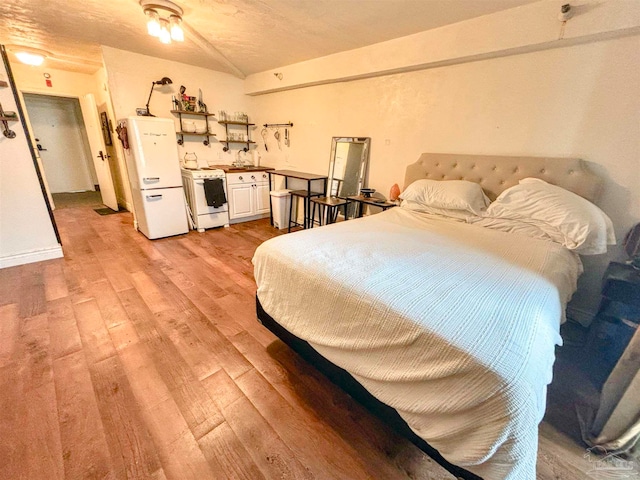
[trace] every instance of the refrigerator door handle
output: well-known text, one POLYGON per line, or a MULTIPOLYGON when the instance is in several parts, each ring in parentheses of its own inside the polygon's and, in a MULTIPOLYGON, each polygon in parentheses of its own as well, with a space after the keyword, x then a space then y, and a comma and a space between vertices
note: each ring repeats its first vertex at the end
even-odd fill
POLYGON ((143 181, 146 182, 156 182, 160 181, 160 177, 143 177, 143 181))
POLYGON ((162 198, 162 194, 155 194, 151 195, 146 195, 146 198, 150 200, 156 199, 158 198, 162 198))

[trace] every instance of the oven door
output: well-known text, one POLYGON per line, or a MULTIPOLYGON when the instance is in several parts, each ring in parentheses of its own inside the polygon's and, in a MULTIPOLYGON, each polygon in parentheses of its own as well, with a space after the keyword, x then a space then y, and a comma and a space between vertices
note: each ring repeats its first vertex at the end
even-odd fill
MULTIPOLYGON (((227 211, 228 207, 228 203, 226 203, 220 207, 216 208, 207 205, 207 201, 205 196, 204 185, 204 179, 194 179, 194 190, 195 202, 197 211, 197 215, 209 214, 227 211)), ((225 196, 227 196, 227 192, 226 183, 225 179, 222 179, 225 193, 225 196)))

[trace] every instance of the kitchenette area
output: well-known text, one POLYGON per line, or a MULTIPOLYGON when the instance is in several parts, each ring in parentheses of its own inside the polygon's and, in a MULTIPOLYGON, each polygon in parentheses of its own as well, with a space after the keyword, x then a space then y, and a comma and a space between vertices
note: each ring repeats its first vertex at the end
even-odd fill
POLYGON ((269 196, 270 191, 268 171, 274 168, 261 166, 240 166, 217 164, 213 164, 206 167, 187 168, 183 166, 181 170, 182 174, 182 180, 188 206, 195 230, 202 232, 206 229, 268 217, 270 213, 269 196), (220 191, 224 193, 225 201, 221 203, 220 191))

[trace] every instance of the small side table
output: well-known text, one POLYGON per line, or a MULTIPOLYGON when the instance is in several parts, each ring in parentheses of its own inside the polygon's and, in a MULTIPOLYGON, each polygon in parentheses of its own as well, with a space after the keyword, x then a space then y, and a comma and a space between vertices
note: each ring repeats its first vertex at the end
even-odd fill
POLYGON ((363 211, 363 205, 375 206, 381 208, 383 212, 388 209, 396 206, 396 204, 371 197, 365 197, 361 195, 354 196, 349 196, 346 198, 348 201, 356 203, 356 218, 362 217, 363 211))

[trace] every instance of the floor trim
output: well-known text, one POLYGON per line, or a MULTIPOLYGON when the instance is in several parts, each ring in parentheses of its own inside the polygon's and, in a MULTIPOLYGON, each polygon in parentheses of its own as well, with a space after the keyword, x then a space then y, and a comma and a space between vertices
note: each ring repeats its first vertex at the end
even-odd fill
POLYGON ((56 247, 53 247, 15 254, 3 257, 0 257, 0 268, 5 268, 32 263, 63 257, 63 251, 61 245, 57 245, 56 247))

